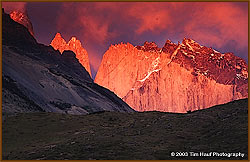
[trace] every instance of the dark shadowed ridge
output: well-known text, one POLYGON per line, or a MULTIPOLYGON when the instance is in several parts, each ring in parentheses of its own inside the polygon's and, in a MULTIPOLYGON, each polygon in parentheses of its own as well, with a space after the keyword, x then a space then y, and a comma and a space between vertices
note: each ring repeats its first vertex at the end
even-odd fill
POLYGON ((38 44, 34 38, 24 26, 12 20, 9 15, 3 12, 2 16, 3 24, 3 88, 3 114, 31 112, 42 111, 75 114, 86 114, 101 111, 108 111, 131 112, 135 111, 112 92, 94 83, 86 69, 79 63, 72 51, 66 51, 61 55, 59 51, 55 51, 51 46, 46 46, 42 44, 38 44))

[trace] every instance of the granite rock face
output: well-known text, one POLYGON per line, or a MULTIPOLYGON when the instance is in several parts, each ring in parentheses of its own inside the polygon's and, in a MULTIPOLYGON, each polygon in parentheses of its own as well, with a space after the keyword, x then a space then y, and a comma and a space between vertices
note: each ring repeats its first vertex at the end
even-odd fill
POLYGON ((112 92, 105 88, 94 83, 86 69, 79 63, 74 52, 66 50, 61 54, 50 46, 46 46, 42 44, 38 44, 34 38, 24 26, 12 20, 8 14, 3 13, 3 22, 2 69, 2 79, 3 83, 2 90, 2 106, 3 114, 22 113, 42 111, 49 112, 53 112, 73 114, 85 114, 103 111, 134 112, 126 103, 112 92))
POLYGON ((12 11, 10 14, 11 19, 12 19, 17 22, 25 26, 33 37, 34 35, 34 33, 32 24, 26 12, 16 11, 12 11))
POLYGON ((139 111, 150 111, 155 110, 159 111, 184 113, 184 112, 207 108, 212 106, 229 102, 235 100, 248 97, 248 65, 244 60, 231 53, 227 53, 223 54, 211 48, 199 45, 195 40, 183 38, 182 43, 176 44, 167 39, 164 47, 160 48, 153 42, 145 42, 143 46, 134 46, 128 43, 126 44, 111 45, 104 55, 102 62, 95 79, 95 82, 113 91, 133 108, 139 111))
POLYGON ((87 51, 83 48, 81 43, 76 37, 72 37, 67 44, 64 39, 63 39, 60 33, 57 33, 54 38, 51 42, 51 44, 50 44, 55 50, 59 50, 61 54, 62 53, 66 50, 70 50, 74 52, 76 55, 76 57, 79 61, 83 67, 84 67, 89 73, 91 77, 91 72, 90 68, 89 59, 87 51))

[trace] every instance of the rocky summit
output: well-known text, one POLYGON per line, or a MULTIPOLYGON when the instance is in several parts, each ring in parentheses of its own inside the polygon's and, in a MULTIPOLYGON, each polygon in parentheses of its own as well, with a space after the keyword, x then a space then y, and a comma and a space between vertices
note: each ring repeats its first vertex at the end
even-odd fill
POLYGON ((86 69, 80 64, 76 58, 76 54, 71 51, 66 50, 61 54, 50 46, 46 46, 42 44, 38 44, 35 39, 24 26, 12 20, 8 14, 4 13, 2 14, 3 36, 2 55, 3 59, 2 82, 3 80, 2 93, 3 99, 2 108, 3 116, 10 114, 34 112, 53 112, 71 114, 86 114, 103 111, 133 112, 134 110, 112 92, 105 88, 94 83, 86 69))
POLYGON ((63 39, 60 33, 57 33, 54 38, 51 42, 51 44, 50 44, 55 50, 59 50, 61 54, 62 53, 66 50, 70 50, 74 52, 76 55, 76 57, 84 68, 87 70, 91 77, 91 72, 90 68, 89 59, 87 51, 83 48, 81 43, 76 37, 72 37, 67 44, 64 39, 63 39))
POLYGON ((34 35, 33 26, 28 16, 27 12, 16 11, 12 11, 10 14, 11 19, 12 19, 17 22, 25 26, 33 37, 34 35))
POLYGON ((177 44, 167 40, 164 47, 160 48, 153 42, 145 42, 143 46, 134 46, 129 43, 126 44, 122 43, 115 45, 111 45, 104 55, 102 62, 95 78, 95 82, 113 91, 134 109, 140 111, 150 111, 154 110, 159 111, 184 113, 190 111, 207 108, 216 105, 226 103, 231 101, 248 97, 248 66, 246 62, 232 53, 221 53, 213 49, 199 44, 191 39, 184 38, 182 42, 177 44))

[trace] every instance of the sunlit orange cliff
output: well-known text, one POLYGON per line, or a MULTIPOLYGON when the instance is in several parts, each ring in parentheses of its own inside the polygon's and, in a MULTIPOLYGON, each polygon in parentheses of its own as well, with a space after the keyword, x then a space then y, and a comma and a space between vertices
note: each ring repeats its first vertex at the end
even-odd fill
POLYGON ((16 11, 15 10, 11 12, 10 15, 11 19, 12 19, 17 22, 25 26, 28 30, 33 37, 34 35, 33 27, 31 22, 32 21, 30 21, 28 16, 26 12, 16 11))
POLYGON ((51 42, 51 44, 50 44, 55 50, 59 50, 61 54, 62 53, 66 50, 70 50, 74 52, 76 55, 76 57, 84 68, 89 72, 89 73, 91 77, 91 72, 90 67, 88 55, 87 51, 83 48, 81 43, 76 37, 72 37, 67 44, 64 39, 63 39, 60 33, 57 33, 54 38, 51 42))
POLYGON ((143 46, 134 46, 130 43, 124 44, 111 45, 104 55, 102 62, 95 78, 95 82, 113 91, 133 108, 139 111, 150 111, 155 110, 159 111, 183 113, 184 112, 207 108, 212 106, 229 102, 235 100, 248 97, 248 65, 244 60, 231 53, 221 53, 211 48, 206 47, 199 44, 193 40, 184 38, 181 43, 176 44, 167 39, 164 47, 160 48, 153 42, 145 42, 143 46))

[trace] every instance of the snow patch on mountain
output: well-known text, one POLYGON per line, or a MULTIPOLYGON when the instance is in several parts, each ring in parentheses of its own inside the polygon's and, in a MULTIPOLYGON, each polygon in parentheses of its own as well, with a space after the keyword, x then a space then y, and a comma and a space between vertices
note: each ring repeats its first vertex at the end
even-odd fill
POLYGON ((160 60, 160 56, 156 58, 152 63, 151 67, 150 67, 146 76, 146 77, 140 80, 137 81, 143 82, 147 79, 149 78, 152 73, 160 71, 160 69, 155 69, 159 66, 160 60))
POLYGON ((140 80, 137 81, 143 82, 147 79, 149 78, 152 73, 160 71, 162 69, 158 69, 148 72, 147 76, 144 78, 140 80))

